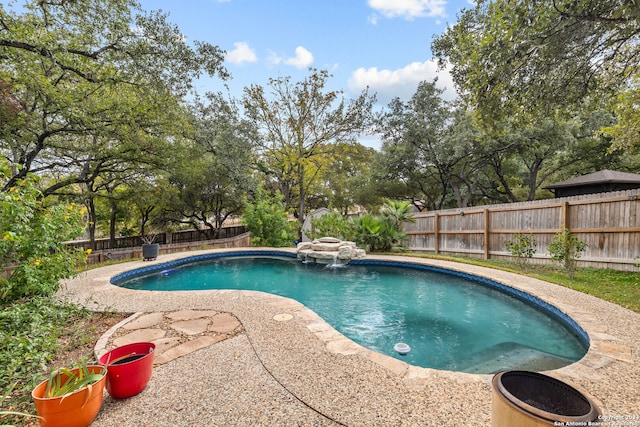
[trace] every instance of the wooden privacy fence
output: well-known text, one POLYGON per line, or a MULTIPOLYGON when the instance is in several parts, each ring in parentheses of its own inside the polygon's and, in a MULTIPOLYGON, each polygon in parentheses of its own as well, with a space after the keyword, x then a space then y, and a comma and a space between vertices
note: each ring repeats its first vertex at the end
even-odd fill
MULTIPOLYGON (((159 255, 203 249, 224 248, 237 248, 250 246, 250 233, 247 232, 231 237, 219 239, 203 240, 181 243, 160 244, 159 251, 159 255)), ((124 260, 142 258, 142 249, 140 245, 136 247, 124 248, 109 250, 94 251, 87 257, 87 264, 95 264, 107 261, 124 260)))
POLYGON ((536 243, 536 251, 531 262, 552 263, 547 247, 555 234, 566 228, 588 245, 577 265, 585 267, 609 268, 627 271, 637 271, 640 263, 640 189, 625 191, 510 204, 492 205, 419 213, 415 215, 416 223, 405 223, 403 227, 408 239, 408 248, 413 251, 423 251, 445 254, 488 258, 510 259, 511 255, 505 244, 517 234, 532 234, 536 243))
MULTIPOLYGON (((77 240, 64 243, 69 246, 86 249, 91 249, 94 251, 104 251, 131 248, 132 247, 140 247, 144 242, 142 236, 127 236, 125 237, 116 237, 114 245, 111 245, 109 238, 103 238, 95 239, 93 249, 89 240, 77 240)), ((168 232, 156 235, 153 241, 162 245, 169 244, 175 244, 213 240, 210 236, 209 230, 182 230, 184 231, 168 232)), ((230 238, 244 233, 248 230, 243 224, 234 226, 222 227, 219 231, 218 239, 230 238)))

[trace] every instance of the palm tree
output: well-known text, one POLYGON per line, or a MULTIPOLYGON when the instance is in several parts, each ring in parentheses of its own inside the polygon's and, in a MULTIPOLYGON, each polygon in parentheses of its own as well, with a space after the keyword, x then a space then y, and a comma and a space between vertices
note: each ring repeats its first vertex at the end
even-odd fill
POLYGON ((396 201, 388 199, 384 202, 381 212, 383 216, 392 220, 397 228, 400 229, 400 227, 403 222, 407 222, 414 223, 415 219, 411 210, 412 206, 410 202, 406 201, 396 201))

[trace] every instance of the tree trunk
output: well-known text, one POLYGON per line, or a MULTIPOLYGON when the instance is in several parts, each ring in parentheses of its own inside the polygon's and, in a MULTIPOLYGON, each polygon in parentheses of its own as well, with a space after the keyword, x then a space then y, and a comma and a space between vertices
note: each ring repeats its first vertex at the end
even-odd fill
POLYGON ((528 185, 529 189, 528 197, 527 201, 531 201, 535 200, 536 191, 538 186, 537 180, 538 178, 538 174, 542 166, 543 161, 544 160, 540 158, 535 160, 532 164, 529 169, 529 181, 528 185))
POLYGON ((95 237, 96 223, 97 221, 94 201, 93 197, 90 197, 87 202, 87 205, 89 217, 88 227, 90 247, 92 250, 96 250, 95 237))
POLYGON ((490 163, 499 181, 502 185, 504 189, 504 193, 506 196, 509 202, 518 202, 517 197, 513 193, 511 189, 508 181, 505 176, 503 169, 502 158, 498 156, 491 158, 490 163))
POLYGON ((110 219, 109 242, 109 248, 114 250, 116 239, 116 218, 117 202, 114 198, 110 198, 110 219))
POLYGON ((458 208, 462 208, 466 207, 463 201, 460 187, 456 184, 452 183, 450 186, 451 189, 454 194, 456 201, 457 206, 458 208))
POLYGON ((305 170, 303 165, 299 165, 298 168, 299 192, 298 215, 298 220, 300 227, 299 236, 300 240, 302 236, 302 227, 304 223, 305 217, 304 213, 306 192, 304 186, 304 172, 305 170))

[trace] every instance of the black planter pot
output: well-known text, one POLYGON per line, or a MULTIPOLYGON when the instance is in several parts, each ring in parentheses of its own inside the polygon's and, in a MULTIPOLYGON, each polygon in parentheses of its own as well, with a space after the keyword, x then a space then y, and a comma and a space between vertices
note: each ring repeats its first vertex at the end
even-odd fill
POLYGON ((553 425, 586 425, 590 422, 597 421, 601 413, 599 409, 591 399, 569 385, 557 379, 536 372, 520 371, 505 371, 495 375, 492 382, 492 427, 540 426, 553 425))
POLYGON ((159 253, 159 244, 157 243, 152 243, 150 244, 142 244, 142 248, 143 260, 145 261, 150 260, 154 260, 158 257, 159 253))

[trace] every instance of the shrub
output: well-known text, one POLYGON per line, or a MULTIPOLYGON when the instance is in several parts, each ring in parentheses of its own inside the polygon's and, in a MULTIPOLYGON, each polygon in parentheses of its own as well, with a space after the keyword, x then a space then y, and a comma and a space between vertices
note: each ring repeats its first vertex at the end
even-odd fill
POLYGON ((353 230, 350 223, 347 218, 336 212, 331 212, 316 218, 311 219, 312 229, 309 238, 315 239, 328 236, 338 238, 344 240, 353 240, 354 237, 353 230))
MULTIPOLYGON (((80 262, 86 260, 86 253, 80 249, 72 249, 61 243, 76 237, 83 231, 81 208, 75 205, 62 205, 46 206, 37 187, 38 176, 30 175, 5 191, 0 191, 0 304, 5 304, 17 299, 39 295, 51 295, 58 290, 60 280, 69 277, 80 262)), ((10 171, 5 161, 0 166, 0 182, 7 182, 10 171)))
POLYGON ((393 219, 381 216, 375 216, 368 213, 351 219, 355 243, 367 251, 387 251, 391 250, 394 244, 402 240, 406 235, 398 229, 393 219))
POLYGON ((415 219, 412 212, 412 206, 410 202, 406 201, 400 201, 386 200, 381 210, 383 216, 392 220, 398 229, 403 222, 407 222, 414 223, 415 219))
POLYGON ((587 247, 586 243, 580 240, 567 229, 565 229, 561 232, 556 234, 553 239, 548 248, 550 254, 553 260, 561 263, 568 273, 571 279, 574 276, 577 260, 581 255, 581 254, 587 247))
POLYGON ((528 262, 536 252, 536 242, 531 234, 521 234, 514 234, 511 240, 504 242, 511 255, 519 267, 525 268, 528 262))
POLYGON ((389 251, 407 236, 401 229, 402 222, 414 222, 410 203, 387 200, 381 210, 381 215, 374 215, 367 213, 356 217, 346 218, 335 212, 328 213, 319 218, 312 219, 313 230, 310 237, 314 239, 320 237, 328 236, 353 241, 360 247, 368 251, 389 251))
POLYGON ((283 201, 283 197, 279 192, 272 196, 263 188, 259 187, 254 196, 253 200, 245 200, 245 207, 244 222, 251 233, 251 240, 253 244, 258 246, 281 247, 291 246, 297 237, 297 223, 288 221, 283 201))

